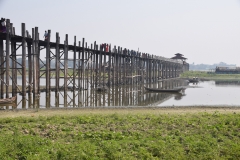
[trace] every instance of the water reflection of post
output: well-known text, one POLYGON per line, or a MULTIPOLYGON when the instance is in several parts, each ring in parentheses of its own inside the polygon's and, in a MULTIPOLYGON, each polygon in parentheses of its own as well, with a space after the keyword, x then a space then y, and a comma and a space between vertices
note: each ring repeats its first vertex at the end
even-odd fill
MULTIPOLYGON (((110 106, 110 105, 111 93, 110 95, 111 88, 109 88, 108 93, 108 106, 110 106)), ((110 87, 110 86, 109 85, 109 87, 110 87)))
POLYGON ((55 107, 57 107, 58 109, 59 105, 59 92, 55 92, 55 107))
POLYGON ((81 107, 82 105, 82 92, 80 91, 78 91, 78 107, 81 107))
MULTIPOLYGON (((118 106, 121 106, 121 87, 118 87, 118 93, 117 91, 118 97, 118 106)), ((121 77, 121 76, 120 75, 120 77, 121 77)))
MULTIPOLYGON (((0 66, 0 77, 1 81, 0 94, 0 98, 3 98, 4 94, 3 93, 4 89, 3 91, 4 87, 4 81, 3 83, 4 75, 4 71, 3 66, 0 66)), ((4 62, 4 56, 3 45, 3 41, 4 40, 0 39, 0 64, 2 65, 4 62)))
POLYGON ((47 93, 46 94, 46 108, 50 108, 51 106, 50 102, 51 92, 47 93))
MULTIPOLYGON (((89 53, 90 59, 89 58, 90 62, 90 85, 92 89, 93 86, 93 55, 94 57, 93 51, 89 53)), ((93 50, 93 44, 91 44, 91 50, 93 50)))
POLYGON ((86 98, 86 102, 85 106, 89 106, 89 90, 86 90, 86 96, 87 100, 86 98))
MULTIPOLYGON (((88 85, 87 87, 88 82, 88 78, 87 65, 88 61, 87 57, 87 53, 89 52, 85 51, 84 54, 86 60, 85 63, 86 61, 86 66, 84 68, 84 88, 87 89, 88 85)), ((90 48, 88 47, 87 46, 87 42, 85 42, 85 48, 88 49, 90 48)))
POLYGON ((29 109, 32 108, 32 104, 31 106, 32 100, 32 95, 30 91, 28 94, 28 107, 29 109))
POLYGON ((115 104, 114 101, 115 101, 114 97, 115 98, 114 92, 115 88, 115 86, 110 87, 112 88, 111 92, 112 91, 111 95, 113 96, 111 98, 112 102, 112 106, 116 105, 115 104))
POLYGON ((26 98, 24 97, 22 97, 22 109, 26 109, 26 98))
POLYGON ((99 106, 97 105, 98 99, 97 95, 98 96, 99 95, 95 93, 98 92, 96 90, 94 91, 95 95, 94 93, 95 97, 94 95, 95 101, 95 107, 99 106))
POLYGON ((34 96, 33 94, 33 108, 39 108, 39 97, 38 96, 34 96))
POLYGON ((75 100, 76 100, 75 96, 76 97, 75 93, 75 89, 72 93, 73 93, 73 99, 72 97, 73 107, 77 106, 76 105, 75 100))
MULTIPOLYGON (((91 89, 89 90, 90 94, 90 104, 88 105, 93 106, 94 106, 94 89, 91 89)), ((92 83, 92 85, 93 85, 93 84, 92 83)))
POLYGON ((124 106, 127 106, 128 104, 129 97, 128 96, 128 91, 129 87, 127 86, 125 87, 124 88, 124 96, 123 100, 124 102, 124 106))
MULTIPOLYGON (((106 106, 106 102, 105 97, 106 99, 105 93, 104 91, 103 96, 103 106, 106 106)), ((104 81, 104 80, 103 79, 103 81, 104 81)))
POLYGON ((16 67, 17 69, 16 65, 17 67, 16 58, 16 50, 17 50, 16 46, 16 42, 12 42, 11 44, 12 56, 12 96, 16 96, 17 94, 17 71, 16 67))
POLYGON ((64 107, 68 107, 67 100, 67 92, 64 92, 64 107))
POLYGON ((133 90, 133 85, 131 83, 130 90, 130 105, 132 105, 133 99, 133 94, 132 96, 133 90))

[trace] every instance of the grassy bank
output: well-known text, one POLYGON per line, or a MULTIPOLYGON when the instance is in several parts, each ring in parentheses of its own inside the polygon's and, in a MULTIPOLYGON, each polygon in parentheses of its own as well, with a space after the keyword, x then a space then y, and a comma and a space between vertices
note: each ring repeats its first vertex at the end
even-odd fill
POLYGON ((221 74, 209 73, 202 71, 188 71, 183 73, 179 76, 182 78, 186 78, 199 77, 201 79, 209 79, 216 80, 220 79, 221 81, 221 79, 232 80, 240 79, 240 74, 221 74))
POLYGON ((0 112, 6 117, 0 119, 0 157, 7 159, 238 159, 240 156, 240 115, 239 109, 227 110, 229 109, 223 109, 219 111, 206 109, 196 110, 190 108, 187 112, 181 112, 185 109, 174 109, 162 109, 116 110, 82 110, 38 111, 0 112), (51 112, 56 114, 51 116, 51 112))

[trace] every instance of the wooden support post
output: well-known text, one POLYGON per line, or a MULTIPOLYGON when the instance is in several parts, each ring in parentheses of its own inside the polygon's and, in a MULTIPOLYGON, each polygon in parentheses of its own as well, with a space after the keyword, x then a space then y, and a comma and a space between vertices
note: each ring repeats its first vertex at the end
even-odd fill
MULTIPOLYGON (((80 67, 82 62, 80 61, 81 59, 81 52, 80 48, 81 46, 81 42, 79 41, 78 47, 79 45, 78 58, 78 91, 82 90, 81 89, 81 67, 80 67)), ((78 94, 78 103, 80 100, 80 94, 78 94)))
MULTIPOLYGON (((110 86, 111 82, 111 60, 112 56, 111 45, 109 45, 109 54, 108 61, 109 59, 108 66, 108 86, 110 86)), ((109 97, 108 96, 108 98, 109 98, 109 97)))
POLYGON ((169 62, 168 64, 168 79, 170 79, 171 75, 171 66, 169 62))
POLYGON ((99 86, 98 85, 98 80, 99 76, 98 71, 99 73, 98 66, 98 45, 96 45, 96 56, 95 69, 95 74, 96 72, 95 76, 96 74, 95 79, 95 87, 99 86))
MULTIPOLYGON (((105 78, 106 74, 105 71, 106 73, 105 67, 106 69, 105 65, 106 67, 106 50, 104 53, 103 67, 103 86, 105 86, 105 78)), ((105 97, 105 94, 104 95, 105 97)))
POLYGON ((117 50, 116 57, 116 72, 117 76, 116 74, 117 80, 116 78, 117 83, 116 81, 117 85, 119 85, 120 73, 120 66, 119 62, 120 52, 120 47, 119 45, 117 50))
POLYGON ((91 81, 90 84, 91 82, 91 87, 95 86, 93 84, 93 72, 94 74, 93 69, 93 55, 94 57, 93 48, 93 44, 91 44, 91 49, 92 53, 91 54, 90 60, 91 64, 90 62, 91 66, 90 64, 91 77, 91 81))
POLYGON ((94 83, 93 86, 97 87, 97 78, 96 80, 97 76, 96 72, 97 74, 96 69, 96 63, 97 65, 96 60, 96 53, 97 55, 96 50, 96 40, 94 43, 94 49, 93 62, 94 62, 93 65, 93 74, 94 72, 93 83, 94 83))
POLYGON ((145 82, 145 75, 146 69, 145 58, 142 58, 142 64, 143 62, 142 67, 143 65, 142 70, 142 78, 141 81, 142 79, 142 84, 146 83, 145 82))
POLYGON ((32 62, 33 64, 32 59, 32 50, 31 43, 27 43, 28 53, 28 81, 29 83, 28 88, 28 92, 31 93, 32 91, 32 83, 33 81, 32 82, 33 76, 32 71, 33 73, 32 68, 32 62))
POLYGON ((5 73, 6 71, 6 78, 5 76, 6 80, 6 98, 9 98, 9 71, 10 67, 9 66, 10 50, 9 46, 10 44, 10 32, 9 34, 10 21, 11 20, 7 19, 6 30, 6 59, 5 57, 6 64, 6 68, 5 73))
POLYGON ((127 52, 126 54, 126 49, 127 48, 123 49, 122 54, 122 84, 126 84, 126 71, 127 65, 126 56, 127 52))
POLYGON ((158 63, 157 59, 153 60, 155 61, 155 82, 157 82, 158 72, 158 68, 157 61, 158 63))
POLYGON ((169 64, 170 63, 166 62, 166 79, 169 79, 169 64))
POLYGON ((157 60, 157 80, 159 80, 160 74, 160 62, 161 61, 157 60))
POLYGON ((155 82, 155 59, 152 59, 152 82, 155 82))
POLYGON ((25 98, 26 96, 26 38, 25 40, 26 36, 25 34, 26 32, 25 25, 26 24, 22 23, 22 97, 25 98))
MULTIPOLYGON (((87 63, 87 53, 85 50, 84 55, 85 59, 84 68, 84 88, 87 89, 87 76, 88 76, 86 71, 87 63)), ((85 47, 87 50, 87 42, 85 42, 85 47)))
POLYGON ((66 34, 64 45, 64 97, 67 92, 68 88, 67 81, 68 83, 68 73, 67 75, 68 71, 68 35, 66 34))
POLYGON ((149 71, 150 64, 149 66, 149 58, 147 54, 146 61, 146 81, 149 85, 150 80, 149 79, 150 72, 149 71))
POLYGON ((33 86, 33 91, 32 91, 34 95, 37 93, 36 90, 36 42, 35 31, 33 27, 32 29, 32 63, 31 61, 32 65, 32 75, 33 81, 32 88, 33 86))
POLYGON ((164 61, 163 70, 163 76, 165 80, 166 78, 166 64, 167 66, 166 61, 164 61))
POLYGON ((76 77, 76 36, 74 36, 74 49, 73 53, 74 51, 73 55, 74 53, 73 58, 73 93, 75 91, 76 85, 75 79, 76 77))
POLYGON ((79 40, 78 44, 79 48, 78 53, 78 105, 80 108, 81 94, 80 92, 81 88, 81 60, 80 62, 81 58, 81 51, 80 46, 81 48, 81 43, 79 40))
POLYGON ((4 96, 4 81, 3 83, 4 77, 4 68, 3 70, 4 66, 4 54, 3 45, 3 41, 4 40, 0 39, 0 80, 1 78, 0 87, 1 85, 0 90, 0 98, 3 98, 4 96))
POLYGON ((158 78, 158 62, 156 58, 155 60, 155 82, 157 82, 158 78))
MULTIPOLYGON (((89 86, 90 86, 89 82, 90 82, 89 78, 90 80, 89 75, 89 69, 90 55, 90 50, 88 45, 88 51, 86 53, 86 57, 88 57, 87 62, 87 68, 86 72, 87 78, 87 89, 88 87, 89 86)), ((88 95, 88 92, 87 93, 88 95)), ((88 99, 87 98, 87 100, 88 100, 88 99)))
POLYGON ((149 71, 149 75, 150 83, 152 83, 153 77, 153 60, 151 55, 149 55, 149 66, 150 64, 149 71))
POLYGON ((169 79, 172 78, 172 65, 170 61, 169 66, 169 76, 168 77, 169 79))
POLYGON ((138 76, 136 78, 136 82, 138 85, 139 81, 139 77, 140 73, 139 68, 140 70, 139 58, 139 54, 140 53, 136 52, 136 73, 138 76))
POLYGON ((48 36, 47 40, 46 49, 46 95, 49 95, 51 83, 50 85, 50 40, 51 32, 52 31, 48 30, 48 35, 46 36, 48 36))
POLYGON ((32 46, 33 59, 32 63, 33 69, 33 92, 34 98, 37 93, 37 89, 38 91, 37 86, 37 49, 38 49, 36 45, 36 34, 35 36, 36 30, 35 32, 34 28, 32 28, 32 37, 33 41, 32 46))
POLYGON ((16 56, 16 42, 12 42, 11 44, 12 60, 12 96, 16 96, 17 94, 17 71, 16 67, 17 69, 16 56))
POLYGON ((165 77, 165 63, 166 62, 162 61, 162 70, 161 68, 162 72, 162 79, 166 78, 165 77))
POLYGON ((99 55, 99 86, 103 85, 102 84, 102 54, 104 46, 105 45, 100 45, 100 46, 99 50, 100 48, 99 55))
POLYGON ((116 83, 116 46, 114 46, 113 59, 113 85, 117 84, 116 83))
POLYGON ((83 74, 85 74, 84 69, 84 60, 85 46, 85 40, 83 37, 82 44, 82 55, 81 68, 81 72, 82 70, 81 75, 82 83, 81 84, 83 90, 84 88, 84 79, 85 75, 83 74))
POLYGON ((38 27, 35 27, 35 30, 36 34, 35 32, 36 40, 36 48, 37 58, 36 56, 37 60, 36 62, 37 64, 36 66, 37 70, 36 68, 37 74, 37 93, 40 94, 40 51, 39 42, 39 38, 38 27))
POLYGON ((59 33, 57 31, 56 36, 56 48, 55 52, 56 56, 55 61, 55 87, 56 85, 55 90, 55 92, 58 92, 59 90, 59 83, 60 75, 59 77, 60 70, 59 72, 60 66, 60 54, 59 45, 60 41, 59 37, 59 33))

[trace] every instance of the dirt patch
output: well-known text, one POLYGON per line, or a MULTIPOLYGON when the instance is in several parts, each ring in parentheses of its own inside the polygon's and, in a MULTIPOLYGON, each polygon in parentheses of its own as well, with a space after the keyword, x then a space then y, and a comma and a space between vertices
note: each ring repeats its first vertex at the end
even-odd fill
POLYGON ((82 115, 85 114, 116 114, 114 113, 121 114, 186 114, 191 113, 191 114, 203 112, 210 113, 218 112, 223 114, 228 113, 240 113, 240 107, 235 106, 231 107, 227 106, 228 107, 220 106, 216 107, 210 106, 203 106, 201 107, 153 107, 149 108, 143 107, 139 107, 113 108, 70 108, 66 109, 66 108, 62 109, 58 108, 59 109, 39 109, 17 110, 6 110, 0 111, 0 118, 4 118, 9 117, 9 118, 20 117, 29 117, 50 116, 61 115, 64 116, 82 115))

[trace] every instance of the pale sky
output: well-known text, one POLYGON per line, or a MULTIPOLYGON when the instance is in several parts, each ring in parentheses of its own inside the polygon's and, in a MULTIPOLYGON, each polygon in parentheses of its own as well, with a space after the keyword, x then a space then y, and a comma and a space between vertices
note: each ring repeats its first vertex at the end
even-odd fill
POLYGON ((62 43, 66 34, 69 34, 69 43, 73 43, 74 35, 76 35, 78 41, 82 41, 83 36, 89 45, 95 41, 99 44, 102 43, 108 43, 125 48, 136 50, 147 53, 162 56, 169 58, 174 56, 174 54, 179 53, 183 54, 187 59, 188 63, 202 64, 200 63, 209 64, 224 62, 240 66, 240 0, 147 0, 54 0, 0 0, 0 16, 11 20, 15 27, 17 36, 21 34, 21 23, 25 23, 27 28, 31 34, 31 29, 36 26, 39 27, 40 38, 42 38, 44 31, 50 29, 52 33, 51 41, 55 41, 55 33, 59 31, 62 43))

